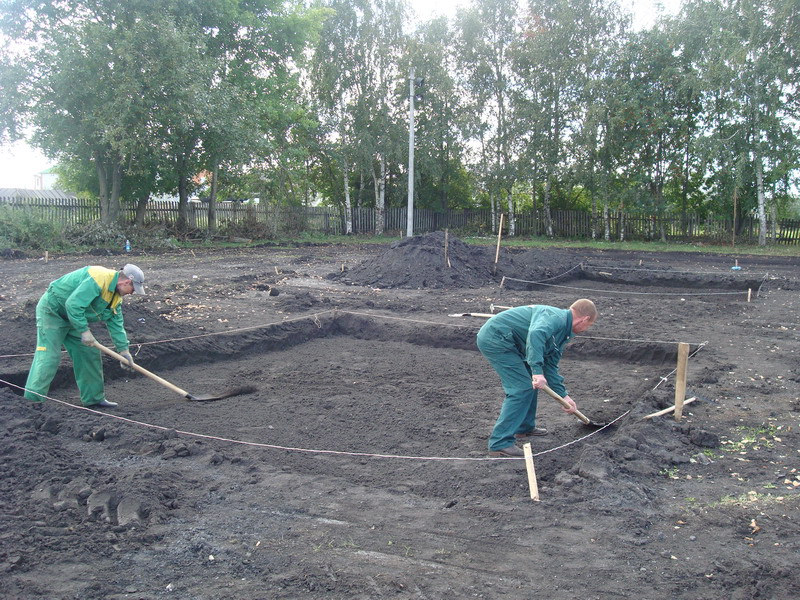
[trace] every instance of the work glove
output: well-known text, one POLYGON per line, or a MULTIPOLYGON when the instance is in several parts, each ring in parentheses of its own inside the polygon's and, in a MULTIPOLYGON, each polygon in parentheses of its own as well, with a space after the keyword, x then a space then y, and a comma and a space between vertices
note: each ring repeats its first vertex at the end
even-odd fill
POLYGON ((126 350, 118 353, 127 360, 123 361, 120 361, 120 364, 123 369, 130 372, 134 371, 133 367, 134 363, 133 358, 129 350, 126 350))
POLYGON ((92 347, 96 344, 96 340, 91 331, 87 329, 87 330, 81 333, 81 342, 86 346, 92 347))
POLYGON ((538 374, 534 374, 532 377, 532 384, 534 389, 541 389, 545 385, 549 384, 548 383, 544 375, 538 374))

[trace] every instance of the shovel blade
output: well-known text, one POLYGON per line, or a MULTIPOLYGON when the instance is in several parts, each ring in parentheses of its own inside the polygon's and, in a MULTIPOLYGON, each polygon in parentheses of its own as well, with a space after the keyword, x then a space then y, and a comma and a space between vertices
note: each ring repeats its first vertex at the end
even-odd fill
POLYGON ((237 388, 231 389, 216 395, 199 395, 187 394, 186 398, 191 401, 207 402, 216 401, 231 397, 233 396, 247 394, 256 391, 255 386, 242 386, 237 388))

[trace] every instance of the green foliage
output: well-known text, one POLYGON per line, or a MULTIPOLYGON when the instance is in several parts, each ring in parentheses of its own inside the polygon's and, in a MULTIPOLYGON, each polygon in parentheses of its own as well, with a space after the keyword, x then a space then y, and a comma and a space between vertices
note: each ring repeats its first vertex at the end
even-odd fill
POLYGON ((246 218, 238 222, 225 222, 220 224, 218 231, 219 235, 259 240, 266 240, 274 238, 273 228, 267 223, 262 220, 257 220, 254 211, 248 211, 246 218))
POLYGON ((0 208, 0 248, 43 250, 63 249, 66 245, 66 240, 60 226, 45 218, 34 215, 31 211, 21 208, 3 205, 0 208))
POLYGON ((126 240, 129 240, 134 251, 166 249, 176 247, 176 241, 167 235, 167 229, 160 225, 154 227, 126 229, 117 224, 106 225, 99 221, 63 226, 54 222, 46 216, 34 214, 34 211, 8 205, 0 205, 0 249, 8 248, 21 250, 44 251, 84 251, 100 248, 115 252, 122 252, 126 240))
POLYGON ((64 237, 71 245, 79 247, 100 248, 109 248, 122 249, 128 236, 118 224, 105 224, 100 221, 96 221, 91 223, 71 225, 67 226, 64 230, 64 237))
POLYGON ((451 22, 439 17, 408 31, 407 5, 399 0, 321 0, 314 8, 271 0, 140 1, 98 0, 10 0, 0 4, 0 32, 10 43, 0 46, 0 139, 17 137, 25 125, 33 125, 36 144, 58 159, 61 179, 69 189, 97 196, 105 223, 114 221, 120 198, 131 203, 157 194, 180 194, 183 219, 189 193, 209 194, 208 181, 198 184, 197 174, 214 173, 220 198, 256 197, 275 206, 299 206, 317 202, 344 208, 346 192, 354 205, 376 206, 378 182, 384 181, 386 206, 404 206, 408 184, 408 83, 411 70, 425 79, 423 96, 415 101, 415 182, 417 207, 441 210, 504 202, 510 192, 517 207, 582 208, 737 216, 756 215, 763 221, 774 209, 780 219, 799 215, 796 193, 800 170, 800 97, 797 93, 800 4, 795 0, 693 0, 652 28, 634 31, 622 4, 608 0, 475 0, 462 8, 451 22))

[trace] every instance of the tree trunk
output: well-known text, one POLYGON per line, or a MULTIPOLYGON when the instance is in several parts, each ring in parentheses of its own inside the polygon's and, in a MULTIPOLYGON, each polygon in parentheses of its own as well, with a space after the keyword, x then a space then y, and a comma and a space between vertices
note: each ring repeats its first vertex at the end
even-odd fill
POLYGON ((109 164, 110 162, 99 151, 95 151, 94 157, 99 189, 99 198, 101 223, 105 225, 111 225, 118 221, 120 214, 119 200, 121 187, 121 166, 118 162, 109 164))
POLYGON ((491 229, 493 234, 497 234, 497 211, 495 203, 495 196, 491 191, 489 194, 490 201, 491 221, 491 229))
POLYGON ((770 225, 770 237, 773 244, 777 243, 778 218, 777 217, 777 202, 773 201, 770 205, 770 213, 769 217, 770 225))
POLYGON ((353 231, 352 222, 352 211, 350 195, 348 171, 346 161, 343 160, 343 179, 345 203, 345 235, 352 235, 353 231))
POLYGON ((178 186, 179 198, 178 211, 177 230, 180 235, 185 235, 188 231, 188 178, 184 173, 179 174, 178 186))
POLYGON ((137 199, 136 210, 135 223, 137 227, 144 227, 144 219, 147 205, 149 201, 149 193, 144 194, 144 195, 137 199))
POLYGON ((375 183, 375 190, 376 204, 374 230, 376 235, 382 235, 384 231, 385 194, 386 184, 386 163, 383 155, 379 155, 380 175, 381 176, 377 177, 373 168, 373 179, 375 183))
POLYGON ((759 246, 766 246, 766 230, 767 226, 765 206, 765 198, 763 182, 763 168, 760 154, 756 153, 755 156, 755 165, 757 189, 758 217, 760 226, 759 231, 759 246))
POLYGON ((553 239, 554 235, 553 226, 550 208, 550 197, 551 187, 549 173, 546 177, 545 182, 543 202, 543 207, 547 236, 553 239))
POLYGON ((111 223, 109 216, 109 192, 105 166, 96 153, 95 154, 95 166, 98 179, 100 212, 100 219, 102 224, 107 225, 111 223))
POLYGON ((109 206, 109 218, 111 223, 115 223, 119 221, 121 212, 120 201, 122 178, 122 167, 119 162, 115 162, 112 167, 112 191, 109 206))
POLYGON ((510 189, 506 190, 507 195, 508 215, 508 237, 515 237, 515 221, 516 223, 515 214, 513 200, 513 194, 510 189))
POLYGON ((219 164, 215 161, 212 171, 212 178, 208 208, 208 232, 211 236, 217 231, 216 212, 216 203, 218 180, 219 164))

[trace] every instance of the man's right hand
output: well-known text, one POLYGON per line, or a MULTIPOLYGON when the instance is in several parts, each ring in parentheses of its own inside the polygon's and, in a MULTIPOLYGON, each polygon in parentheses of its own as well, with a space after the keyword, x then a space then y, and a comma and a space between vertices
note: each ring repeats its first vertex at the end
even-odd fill
POLYGON ((566 396, 562 399, 564 399, 569 406, 570 407, 562 406, 562 410, 568 414, 574 414, 578 409, 576 403, 572 400, 570 396, 566 396))
POLYGON ((86 346, 93 347, 96 343, 96 339, 88 328, 85 332, 81 333, 81 342, 86 346))
POLYGON ((534 374, 532 377, 532 384, 534 389, 542 389, 546 384, 547 386, 547 381, 544 375, 538 374, 534 374))

